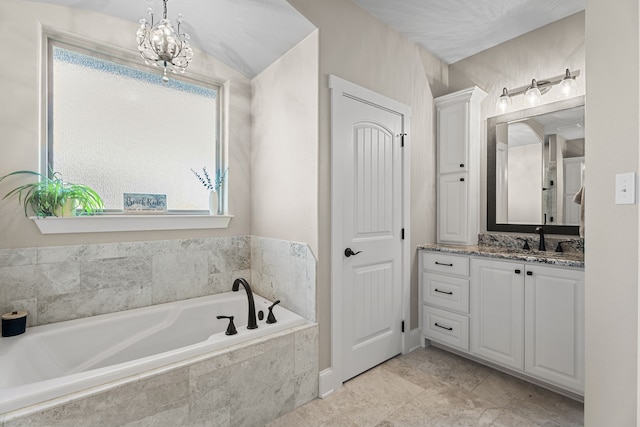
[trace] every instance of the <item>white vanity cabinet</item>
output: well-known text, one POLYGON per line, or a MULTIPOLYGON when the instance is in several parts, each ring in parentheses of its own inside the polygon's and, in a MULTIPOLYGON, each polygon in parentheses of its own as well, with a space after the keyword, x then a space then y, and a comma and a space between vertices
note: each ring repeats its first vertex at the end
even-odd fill
POLYGON ((532 265, 527 265, 525 279, 525 310, 524 325, 525 347, 525 372, 545 381, 552 383, 580 394, 584 393, 584 271, 532 265))
POLYGON ((437 202, 438 242, 470 245, 477 243, 479 208, 479 158, 481 131, 481 117, 480 104, 487 94, 478 87, 473 87, 434 99, 437 112, 437 157, 438 183, 437 202))
POLYGON ((472 258, 471 263, 471 275, 473 283, 471 292, 472 310, 472 329, 471 350, 473 354, 506 367, 520 370, 524 369, 524 338, 523 334, 524 322, 524 265, 517 263, 478 258, 472 258))
POLYGON ((469 257, 421 251, 419 257, 420 285, 420 313, 423 343, 425 338, 436 341, 465 352, 469 350, 469 257))
POLYGON ((424 250, 419 253, 421 326, 423 337, 468 354, 472 357, 507 368, 513 372, 545 382, 580 395, 584 394, 584 271, 580 269, 474 256, 457 255, 424 250))

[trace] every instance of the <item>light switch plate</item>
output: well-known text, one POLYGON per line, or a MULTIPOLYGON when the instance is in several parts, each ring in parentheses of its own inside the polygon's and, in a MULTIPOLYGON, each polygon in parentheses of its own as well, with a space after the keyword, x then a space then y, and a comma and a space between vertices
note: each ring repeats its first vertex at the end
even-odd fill
POLYGON ((635 172, 630 172, 628 173, 616 174, 615 202, 618 205, 636 204, 636 197, 635 172))

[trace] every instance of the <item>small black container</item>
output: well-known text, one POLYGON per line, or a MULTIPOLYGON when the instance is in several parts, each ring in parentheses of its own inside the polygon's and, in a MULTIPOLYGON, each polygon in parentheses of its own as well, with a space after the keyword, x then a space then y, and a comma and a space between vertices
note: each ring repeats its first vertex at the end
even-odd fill
POLYGON ((1 316, 2 320, 2 337, 9 337, 19 335, 24 333, 26 329, 27 311, 13 311, 13 312, 4 314, 1 316))

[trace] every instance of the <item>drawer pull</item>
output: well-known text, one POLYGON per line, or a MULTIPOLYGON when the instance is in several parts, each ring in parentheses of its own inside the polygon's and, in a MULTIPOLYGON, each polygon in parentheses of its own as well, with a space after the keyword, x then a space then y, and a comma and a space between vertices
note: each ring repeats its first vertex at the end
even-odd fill
POLYGON ((516 269, 515 272, 515 274, 520 274, 521 272, 521 270, 520 269, 516 269))
POLYGON ((439 325, 437 322, 433 324, 435 325, 435 326, 446 330, 451 331, 454 329, 452 328, 439 325))
POLYGON ((444 266, 453 267, 453 264, 451 263, 443 263, 436 261, 435 264, 437 265, 444 266))
POLYGON ((525 273, 529 276, 532 276, 533 274, 533 272, 532 271, 528 271, 525 273))
POLYGON ((434 291, 440 293, 449 295, 453 295, 453 292, 442 291, 436 288, 435 287, 434 291))

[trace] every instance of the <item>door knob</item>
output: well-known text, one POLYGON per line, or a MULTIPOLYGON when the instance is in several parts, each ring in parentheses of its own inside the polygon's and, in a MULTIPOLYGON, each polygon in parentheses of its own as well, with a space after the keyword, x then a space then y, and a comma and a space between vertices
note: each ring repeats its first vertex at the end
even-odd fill
POLYGON ((363 251, 352 252, 354 251, 350 248, 346 248, 344 252, 345 256, 348 257, 355 255, 356 255, 362 252, 363 251))

